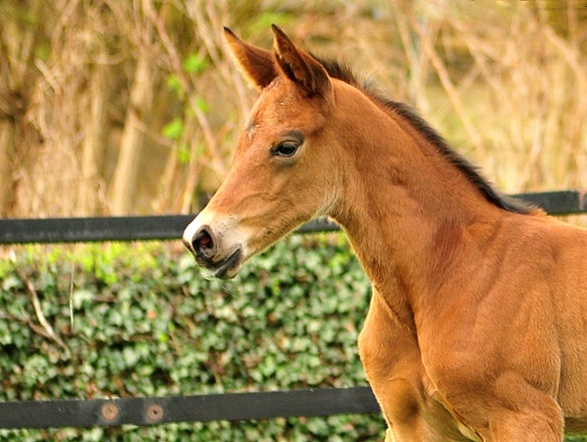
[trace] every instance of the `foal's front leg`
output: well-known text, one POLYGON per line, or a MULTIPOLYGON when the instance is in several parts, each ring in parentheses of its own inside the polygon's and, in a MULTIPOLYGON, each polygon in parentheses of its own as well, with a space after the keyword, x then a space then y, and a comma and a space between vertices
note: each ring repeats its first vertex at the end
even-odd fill
POLYGON ((421 399, 417 389, 409 381, 402 379, 398 379, 387 384, 384 392, 380 392, 378 396, 385 417, 388 425, 386 432, 385 442, 411 442, 422 441, 431 442, 436 440, 432 436, 427 424, 422 417, 421 408, 421 399))
POLYGON ((391 314, 390 310, 378 293, 374 291, 367 317, 359 338, 359 352, 369 382, 380 405, 388 425, 385 442, 430 442, 434 441, 422 417, 423 397, 421 359, 414 338, 407 328, 401 326, 391 314))

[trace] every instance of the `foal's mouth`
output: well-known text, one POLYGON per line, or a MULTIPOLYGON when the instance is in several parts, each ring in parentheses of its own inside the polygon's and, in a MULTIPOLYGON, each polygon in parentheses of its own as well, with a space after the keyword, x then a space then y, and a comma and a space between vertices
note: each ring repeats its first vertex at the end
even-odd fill
POLYGON ((214 277, 222 279, 227 279, 231 278, 235 276, 235 274, 229 274, 230 270, 234 269, 240 264, 241 252, 241 248, 238 248, 229 256, 225 259, 211 266, 209 262, 206 263, 206 267, 213 272, 214 277))

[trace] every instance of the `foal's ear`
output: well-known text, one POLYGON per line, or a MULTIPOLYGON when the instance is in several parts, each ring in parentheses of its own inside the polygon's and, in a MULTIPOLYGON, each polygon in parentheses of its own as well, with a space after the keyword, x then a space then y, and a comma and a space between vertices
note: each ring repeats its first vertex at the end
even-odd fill
POLYGON ((293 42, 287 36, 278 26, 272 25, 275 37, 274 44, 275 54, 277 62, 280 68, 286 76, 304 89, 311 95, 321 95, 326 98, 330 93, 332 88, 330 79, 326 70, 319 61, 309 54, 297 48, 293 42))
POLYGON ((253 86, 262 89, 269 85, 278 76, 278 71, 276 70, 274 58, 271 52, 246 43, 238 37, 226 26, 224 30, 225 39, 237 66, 253 86))

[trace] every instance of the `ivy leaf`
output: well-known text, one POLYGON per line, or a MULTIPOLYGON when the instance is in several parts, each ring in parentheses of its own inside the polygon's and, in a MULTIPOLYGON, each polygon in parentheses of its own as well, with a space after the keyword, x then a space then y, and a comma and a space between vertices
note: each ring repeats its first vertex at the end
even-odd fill
POLYGON ((22 283, 20 279, 14 275, 7 275, 9 276, 5 277, 2 283, 2 289, 6 291, 8 291, 15 288, 19 288, 22 287, 22 283))

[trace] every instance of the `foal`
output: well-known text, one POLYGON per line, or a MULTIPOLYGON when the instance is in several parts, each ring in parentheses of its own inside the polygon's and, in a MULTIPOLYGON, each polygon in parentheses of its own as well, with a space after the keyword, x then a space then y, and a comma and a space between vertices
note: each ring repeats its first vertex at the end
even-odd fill
POLYGON ((209 204, 186 229, 182 239, 201 265, 210 269, 219 277, 232 278, 246 260, 314 216, 330 216, 342 226, 374 288, 371 303, 359 341, 359 353, 367 375, 388 424, 386 441, 440 441, 561 442, 564 432, 587 430, 587 232, 563 224, 501 196, 431 128, 404 105, 389 101, 360 86, 346 68, 330 62, 323 62, 295 46, 281 30, 274 26, 275 42, 272 53, 245 43, 226 28, 227 45, 244 75, 261 91, 240 138, 229 175, 209 204))

